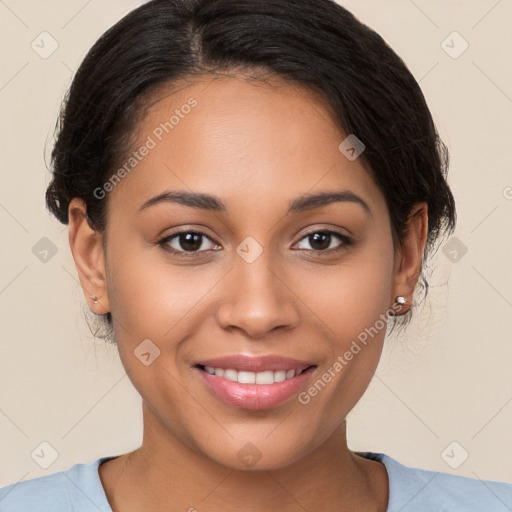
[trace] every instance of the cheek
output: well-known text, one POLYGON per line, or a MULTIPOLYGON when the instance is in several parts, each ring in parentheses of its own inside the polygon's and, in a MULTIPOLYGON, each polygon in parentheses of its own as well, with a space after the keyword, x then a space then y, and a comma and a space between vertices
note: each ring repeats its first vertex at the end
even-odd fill
POLYGON ((190 397, 182 385, 183 375, 178 376, 176 368, 179 346, 194 330, 197 323, 197 313, 200 309, 200 300, 215 283, 215 277, 204 271, 202 276, 208 276, 208 280, 201 279, 189 268, 175 266, 166 261, 165 254, 159 254, 159 248, 150 248, 128 243, 117 243, 112 240, 109 255, 110 264, 107 279, 108 292, 120 359, 132 383, 146 403, 157 410, 184 416, 184 403, 190 408, 190 397))
POLYGON ((323 351, 327 356, 315 379, 299 398, 299 402, 305 406, 311 413, 326 418, 324 428, 328 431, 336 427, 347 415, 359 400, 370 383, 380 358, 387 327, 386 314, 390 306, 389 302, 392 290, 393 253, 391 247, 386 244, 377 247, 373 245, 366 250, 358 252, 357 256, 345 266, 337 267, 331 279, 323 279, 316 289, 314 310, 319 312, 319 316, 328 329, 327 340, 324 340, 323 351), (374 254, 379 254, 379 258, 375 258, 374 254))
POLYGON ((382 246, 355 253, 351 259, 339 266, 335 266, 332 274, 319 280, 317 286, 308 279, 309 296, 314 304, 313 307, 331 330, 338 336, 342 343, 346 343, 347 338, 357 337, 360 332, 374 324, 381 314, 385 313, 390 306, 389 302, 392 291, 392 283, 393 261, 392 252, 382 246), (379 258, 375 258, 375 254, 379 254, 379 258))
POLYGON ((120 327, 120 336, 128 341, 134 343, 145 338, 160 340, 165 338, 172 339, 173 330, 179 330, 182 320, 186 319, 201 298, 215 283, 215 277, 209 272, 196 272, 189 267, 172 265, 167 261, 163 250, 155 247, 150 248, 137 246, 130 248, 129 244, 115 245, 113 240, 112 250, 109 256, 112 262, 107 277, 107 285, 112 315, 120 327))

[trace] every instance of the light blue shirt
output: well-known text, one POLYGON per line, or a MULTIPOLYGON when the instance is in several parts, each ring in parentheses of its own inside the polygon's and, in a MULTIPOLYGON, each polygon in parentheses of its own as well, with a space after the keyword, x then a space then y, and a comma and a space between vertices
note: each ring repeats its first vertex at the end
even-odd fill
MULTIPOLYGON (((483 480, 405 466, 387 454, 372 452, 354 452, 363 457, 383 462, 388 472, 389 484, 389 500, 387 512, 512 512, 512 483, 483 480)), ((76 464, 66 470, 16 483, 0 488, 0 512, 112 512, 98 474, 98 466, 102 462, 116 457, 112 456, 98 459, 92 462, 76 464)))

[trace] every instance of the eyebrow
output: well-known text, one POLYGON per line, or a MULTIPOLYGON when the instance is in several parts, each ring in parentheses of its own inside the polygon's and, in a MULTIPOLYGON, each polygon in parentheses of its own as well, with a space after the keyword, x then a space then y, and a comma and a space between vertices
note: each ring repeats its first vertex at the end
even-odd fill
MULTIPOLYGON (((139 212, 154 205, 162 203, 177 203, 183 205, 208 211, 223 212, 227 211, 225 204, 218 198, 210 194, 175 190, 170 190, 162 193, 148 200, 140 207, 139 212)), ((342 190, 344 191, 332 192, 328 191, 311 194, 307 194, 296 198, 289 203, 287 214, 300 212, 322 207, 335 202, 347 202, 360 205, 368 214, 372 215, 369 205, 360 197, 349 190, 342 190)))

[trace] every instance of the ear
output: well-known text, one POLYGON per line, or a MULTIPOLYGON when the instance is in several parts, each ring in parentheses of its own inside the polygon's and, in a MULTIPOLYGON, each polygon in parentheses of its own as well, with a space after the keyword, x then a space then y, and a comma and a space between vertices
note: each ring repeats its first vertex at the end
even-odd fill
POLYGON ((78 198, 73 198, 69 206, 69 241, 72 254, 78 273, 79 279, 87 302, 91 310, 97 314, 105 314, 110 311, 110 307, 107 292, 104 253, 102 244, 103 236, 89 226, 87 219, 87 207, 83 200, 78 198))
POLYGON ((427 238, 428 230, 428 205, 424 202, 420 202, 415 204, 409 217, 405 236, 400 247, 397 251, 395 262, 394 277, 394 295, 391 299, 393 304, 396 304, 394 299, 398 296, 404 296, 407 301, 400 311, 402 315, 409 309, 412 302, 414 290, 420 275, 423 256, 427 238))

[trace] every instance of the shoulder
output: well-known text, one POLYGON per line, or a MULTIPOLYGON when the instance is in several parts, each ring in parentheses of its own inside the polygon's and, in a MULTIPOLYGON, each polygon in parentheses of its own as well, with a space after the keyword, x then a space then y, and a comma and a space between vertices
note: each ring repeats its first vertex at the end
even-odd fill
POLYGON ((0 511, 5 512, 65 512, 94 509, 103 512, 111 512, 98 475, 98 466, 106 457, 87 463, 76 464, 66 470, 47 475, 18 482, 0 488, 0 511))
POLYGON ((406 466, 388 455, 381 453, 364 452, 364 456, 384 463, 388 472, 389 482, 389 501, 388 512, 418 512, 435 510, 439 512, 480 512, 484 510, 490 512, 510 512, 512 508, 512 483, 485 480, 406 466))

